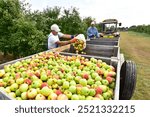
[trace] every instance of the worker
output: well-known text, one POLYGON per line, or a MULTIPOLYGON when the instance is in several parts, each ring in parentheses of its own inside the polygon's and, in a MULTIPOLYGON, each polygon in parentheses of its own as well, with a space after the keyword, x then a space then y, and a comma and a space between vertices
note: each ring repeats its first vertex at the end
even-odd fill
POLYGON ((78 39, 74 38, 76 36, 72 35, 64 34, 59 31, 61 31, 58 25, 57 24, 53 24, 51 27, 51 31, 48 37, 48 49, 50 49, 57 48, 57 47, 69 44, 76 42, 77 40, 78 39), (59 38, 72 39, 68 41, 60 41, 59 38))
POLYGON ((95 21, 91 22, 91 26, 88 28, 87 32, 87 36, 89 39, 93 38, 97 37, 95 38, 99 38, 99 34, 97 28, 95 26, 95 22, 93 22, 95 21))

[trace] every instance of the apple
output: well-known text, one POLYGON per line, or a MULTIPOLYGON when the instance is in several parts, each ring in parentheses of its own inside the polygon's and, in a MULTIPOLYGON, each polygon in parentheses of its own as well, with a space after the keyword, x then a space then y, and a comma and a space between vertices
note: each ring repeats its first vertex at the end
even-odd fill
POLYGON ((95 89, 89 89, 89 96, 95 96, 96 92, 95 89))
POLYGON ((32 80, 27 78, 27 79, 24 80, 24 83, 28 84, 29 86, 32 82, 32 80))
MULTIPOLYGON (((60 87, 62 85, 62 81, 63 80, 59 79, 58 78, 57 83, 60 87)), ((48 81, 47 80, 47 82, 48 82, 48 81)))
POLYGON ((16 96, 19 97, 21 96, 21 92, 18 88, 15 92, 16 96))
POLYGON ((106 80, 110 83, 112 83, 113 79, 112 77, 108 76, 107 75, 106 80))
POLYGON ((20 91, 22 92, 26 92, 28 89, 28 84, 23 83, 25 84, 21 84, 19 88, 20 91))
POLYGON ((95 79, 95 81, 101 81, 102 79, 102 77, 98 76, 96 76, 95 79))
POLYGON ((15 96, 17 95, 13 92, 8 93, 9 96, 13 98, 17 97, 15 96))
POLYGON ((11 91, 16 91, 18 88, 19 87, 17 83, 15 83, 11 85, 10 88, 11 91))
POLYGON ((68 97, 64 94, 60 94, 59 96, 58 94, 57 100, 68 100, 68 97))
POLYGON ((69 99, 71 99, 72 94, 69 90, 65 90, 64 93, 68 98, 69 99))
POLYGON ((115 88, 115 82, 113 82, 109 84, 109 87, 113 89, 115 88))
POLYGON ((75 82, 78 83, 79 83, 80 79, 82 79, 81 76, 76 76, 75 78, 75 82))
POLYGON ((3 77, 5 73, 5 72, 4 68, 3 70, 0 70, 0 77, 3 77))
POLYGON ((87 95, 86 100, 93 100, 93 97, 92 96, 88 96, 87 95))
POLYGON ((100 94, 96 94, 95 97, 101 99, 99 100, 104 100, 104 97, 100 94))
POLYGON ((62 94, 61 89, 60 91, 59 89, 54 92, 58 95, 62 94))
POLYGON ((50 87, 54 82, 55 81, 51 78, 52 79, 48 79, 47 82, 50 87))
POLYGON ((50 93, 49 97, 48 95, 48 100, 57 100, 57 94, 55 93, 50 93))
POLYGON ((108 80, 104 79, 101 80, 103 81, 101 81, 103 85, 107 85, 105 86, 109 85, 109 84, 108 80))
POLYGON ((97 76, 99 76, 98 73, 94 72, 91 74, 91 76, 94 80, 97 76))
POLYGON ((99 85, 98 88, 99 86, 102 90, 102 92, 106 92, 108 89, 109 88, 105 85, 99 85))
POLYGON ((45 96, 49 96, 51 92, 51 90, 47 87, 43 87, 41 90, 41 94, 45 96))
POLYGON ((46 73, 42 72, 44 73, 41 73, 40 79, 43 81, 47 81, 48 77, 47 77, 46 73))
POLYGON ((108 92, 106 92, 102 94, 105 100, 108 100, 111 96, 112 95, 108 92))
POLYGON ((101 100, 97 97, 93 97, 92 101, 93 100, 101 100))
POLYGON ((68 89, 69 87, 69 83, 70 82, 67 81, 63 82, 63 87, 64 89, 68 89))
POLYGON ((79 100, 79 96, 77 94, 73 94, 71 97, 71 100, 79 100))
POLYGON ((102 94, 103 90, 99 85, 96 89, 95 87, 96 94, 102 94))
POLYGON ((84 95, 80 95, 79 93, 78 97, 79 95, 79 100, 85 100, 85 96, 84 95))
POLYGON ((71 86, 70 85, 69 90, 72 94, 76 93, 76 86, 71 86))
POLYGON ((48 83, 47 82, 43 82, 41 85, 41 88, 45 87, 49 87, 48 83))
POLYGON ((81 94, 85 96, 89 96, 88 95, 90 91, 88 90, 90 89, 86 87, 82 87, 81 90, 81 94))
POLYGON ((71 81, 70 82, 70 86, 76 86, 76 82, 73 80, 71 81))
POLYGON ((83 73, 82 76, 82 78, 86 79, 87 81, 89 77, 90 76, 86 73, 83 73))
POLYGON ((37 94, 35 98, 35 100, 46 100, 46 97, 45 96, 41 94, 37 94))
POLYGON ((27 95, 28 99, 32 99, 36 97, 37 93, 37 90, 33 88, 32 88, 27 91, 27 95))
POLYGON ((102 85, 101 81, 96 81, 95 83, 97 86, 102 85))
POLYGON ((87 81, 88 86, 89 85, 93 85, 94 84, 94 80, 91 78, 90 77, 87 81))
POLYGON ((4 90, 6 93, 10 93, 11 91, 9 86, 4 89, 4 90))
POLYGON ((40 88, 42 84, 40 80, 37 80, 33 81, 31 85, 33 89, 34 88, 40 88))
POLYGON ((18 73, 17 72, 15 78, 17 79, 21 77, 22 76, 18 73))
POLYGON ((80 79, 79 82, 82 86, 87 86, 87 80, 85 79, 80 79))
POLYGON ((22 94, 21 92, 21 97, 23 100, 27 100, 28 99, 27 94, 27 92, 23 92, 22 94))
POLYGON ((18 85, 23 84, 24 80, 23 78, 19 78, 15 80, 17 81, 16 82, 18 85))

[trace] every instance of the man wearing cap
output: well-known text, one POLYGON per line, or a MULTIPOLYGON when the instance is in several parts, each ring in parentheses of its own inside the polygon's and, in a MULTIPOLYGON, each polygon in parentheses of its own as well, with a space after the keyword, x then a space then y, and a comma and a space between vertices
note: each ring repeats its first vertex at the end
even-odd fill
POLYGON ((95 38, 93 37, 99 38, 99 34, 97 28, 95 26, 95 22, 93 22, 95 21, 91 22, 91 26, 88 28, 87 33, 88 38, 95 38))
POLYGON ((48 37, 48 49, 58 48, 56 47, 61 46, 73 43, 78 39, 75 39, 73 35, 64 34, 60 32, 59 26, 57 24, 53 24, 51 27, 51 32, 48 37), (61 38, 72 39, 68 41, 60 41, 59 38, 61 38))

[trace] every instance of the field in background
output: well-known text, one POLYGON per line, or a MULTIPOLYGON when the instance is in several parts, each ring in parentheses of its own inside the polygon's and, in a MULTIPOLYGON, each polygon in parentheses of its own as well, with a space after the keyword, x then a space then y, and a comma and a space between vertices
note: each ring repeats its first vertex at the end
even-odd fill
POLYGON ((132 60, 136 63, 137 69, 137 82, 136 87, 133 98, 131 99, 136 100, 150 100, 150 35, 138 33, 132 32, 121 32, 121 38, 120 43, 121 51, 124 55, 126 60, 132 60))

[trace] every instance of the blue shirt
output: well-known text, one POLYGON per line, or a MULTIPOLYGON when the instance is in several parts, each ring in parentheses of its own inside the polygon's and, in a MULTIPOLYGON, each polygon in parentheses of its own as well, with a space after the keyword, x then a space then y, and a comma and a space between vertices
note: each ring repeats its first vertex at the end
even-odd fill
POLYGON ((99 35, 98 31, 96 27, 89 27, 87 31, 87 34, 88 38, 93 38, 94 37, 98 38, 99 36, 99 35))

